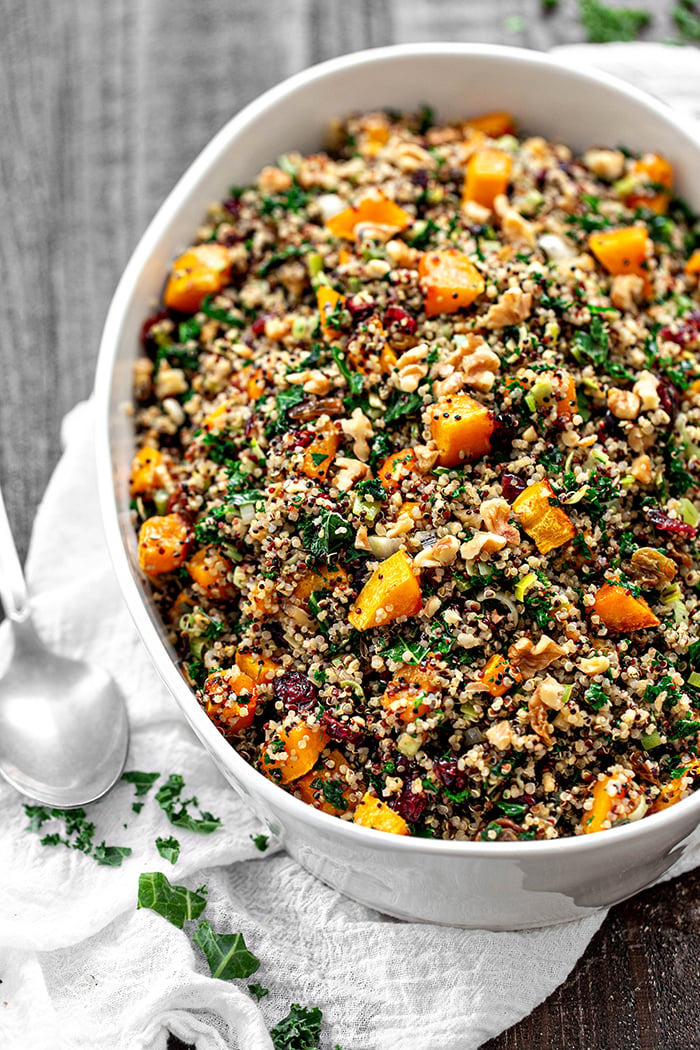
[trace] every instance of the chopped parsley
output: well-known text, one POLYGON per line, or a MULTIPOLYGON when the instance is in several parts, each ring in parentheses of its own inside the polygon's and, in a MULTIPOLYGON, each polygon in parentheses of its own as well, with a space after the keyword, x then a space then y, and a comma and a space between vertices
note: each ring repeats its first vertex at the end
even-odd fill
POLYGON ((355 536, 352 528, 346 520, 338 513, 323 509, 315 517, 307 519, 302 529, 302 542, 304 549, 315 557, 329 560, 343 551, 347 554, 352 548, 355 536))
POLYGON ((275 429, 276 433, 285 433, 290 427, 291 423, 288 416, 289 410, 297 405, 305 399, 307 395, 300 386, 291 386, 276 395, 277 416, 277 421, 275 429))
POLYGON ((610 702, 608 697, 600 683, 592 683, 586 691, 583 698, 590 708, 596 711, 610 702))
POLYGON ((360 394, 363 388, 363 377, 360 373, 351 371, 346 362, 345 357, 341 349, 337 345, 333 345, 331 349, 332 356, 341 374, 345 379, 352 395, 360 394))
POLYGON ((250 835, 250 838, 257 850, 264 852, 268 849, 269 843, 269 836, 261 833, 255 836, 250 835))
MULTIPOLYGON (((146 773, 138 771, 126 771, 120 779, 133 785, 135 789, 135 795, 137 798, 145 796, 160 776, 160 773, 146 773)), ((138 815, 143 807, 143 802, 136 802, 132 804, 132 811, 138 815)))
POLYGON ((161 856, 172 864, 176 863, 179 857, 180 849, 180 843, 173 836, 166 838, 160 837, 156 838, 156 845, 158 852, 161 856))
POLYGON ((381 502, 387 499, 387 492, 382 482, 378 479, 367 479, 358 482, 355 486, 355 491, 358 496, 363 499, 372 499, 381 502))
POLYGON ((334 808, 341 812, 345 812, 347 808, 347 803, 343 793, 343 783, 339 780, 324 780, 321 788, 324 799, 334 808))
POLYGON ((258 983, 252 983, 248 985, 248 989, 255 998, 259 1001, 266 996, 269 995, 269 990, 258 983))
POLYGON ((260 211, 262 215, 271 215, 278 209, 297 213, 308 206, 312 196, 297 185, 293 184, 288 190, 275 194, 261 196, 261 204, 260 211))
POLYGON ((229 326, 240 328, 245 327, 245 321, 225 309, 212 306, 213 294, 205 296, 198 310, 211 319, 218 321, 229 326))
POLYGON ((44 834, 40 841, 42 846, 52 846, 63 845, 67 848, 74 849, 91 856, 98 864, 108 866, 120 866, 124 858, 131 855, 132 851, 130 847, 109 846, 103 841, 98 845, 94 845, 95 825, 86 819, 86 811, 82 808, 67 809, 51 808, 39 805, 35 806, 24 804, 23 808, 30 822, 26 829, 39 834, 47 822, 60 822, 63 826, 58 830, 44 834))
POLYGON ((419 394, 415 392, 409 393, 394 390, 386 407, 384 418, 386 425, 404 417, 412 415, 422 407, 423 403, 423 397, 419 394))

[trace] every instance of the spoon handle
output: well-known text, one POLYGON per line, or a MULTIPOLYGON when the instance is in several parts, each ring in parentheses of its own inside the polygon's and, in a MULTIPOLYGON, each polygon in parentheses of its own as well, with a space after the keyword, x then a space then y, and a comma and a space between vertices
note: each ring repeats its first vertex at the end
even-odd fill
POLYGON ((15 622, 22 622, 29 615, 27 588, 8 519, 1 490, 0 488, 0 598, 6 614, 9 619, 15 622))

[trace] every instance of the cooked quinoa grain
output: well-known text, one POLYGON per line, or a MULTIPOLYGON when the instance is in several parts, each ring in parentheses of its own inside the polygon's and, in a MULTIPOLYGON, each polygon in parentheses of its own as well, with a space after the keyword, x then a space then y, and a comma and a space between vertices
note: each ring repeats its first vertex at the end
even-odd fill
POLYGON ((213 722, 246 760, 294 795, 325 812, 391 833, 471 840, 546 839, 607 829, 675 804, 699 785, 700 673, 698 530, 700 451, 700 256, 697 220, 673 194, 673 171, 666 158, 597 147, 576 158, 567 146, 517 134, 508 113, 437 126, 427 111, 415 117, 376 112, 336 123, 328 153, 286 155, 211 209, 194 245, 174 261, 159 312, 147 320, 133 381, 139 448, 130 477, 140 559, 188 679, 213 722))

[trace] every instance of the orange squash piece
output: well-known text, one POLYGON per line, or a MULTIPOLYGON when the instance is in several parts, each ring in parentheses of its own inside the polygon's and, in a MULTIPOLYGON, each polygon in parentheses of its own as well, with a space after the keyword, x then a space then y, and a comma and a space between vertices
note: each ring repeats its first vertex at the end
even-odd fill
POLYGON ((237 650, 235 657, 236 666, 256 684, 270 683, 281 666, 265 655, 237 650))
POLYGON ((313 768, 329 738, 325 731, 317 724, 312 725, 302 722, 287 730, 281 729, 278 734, 278 739, 284 743, 284 759, 277 758, 270 761, 264 761, 270 754, 267 746, 263 744, 263 757, 261 768, 267 774, 274 773, 274 779, 284 784, 297 780, 313 768))
POLYGON ((512 171, 512 157, 506 152, 493 148, 486 148, 475 151, 468 159, 462 196, 463 203, 472 201, 492 210, 496 197, 506 194, 512 171))
POLYGON ((675 779, 670 781, 662 787, 660 792, 650 808, 650 814, 662 811, 679 802, 685 793, 690 791, 685 779, 688 775, 697 776, 700 771, 700 760, 694 760, 683 768, 683 772, 675 779))
POLYGON ((180 514, 174 513, 163 516, 154 516, 146 520, 140 528, 138 540, 138 559, 141 569, 150 577, 170 572, 184 564, 187 559, 192 537, 189 524, 180 514))
POLYGON ((596 592, 593 610, 610 631, 616 633, 624 633, 657 626, 661 623, 643 597, 634 597, 624 585, 619 584, 605 584, 596 592))
POLYGON ((228 577, 233 570, 233 565, 229 559, 224 556, 216 546, 211 545, 197 551, 187 563, 187 570, 192 580, 204 590, 208 597, 216 601, 223 601, 231 598, 237 593, 237 589, 228 577))
POLYGON ((161 465, 163 457, 160 451, 150 446, 144 446, 136 452, 131 464, 130 483, 130 492, 132 497, 153 491, 157 486, 157 468, 161 465))
POLYGON ((377 472, 378 476, 386 490, 390 492, 398 491, 401 487, 403 479, 418 470, 418 463, 413 449, 407 448, 391 454, 384 462, 377 472))
POLYGON ((597 259, 611 275, 627 274, 646 275, 644 267, 652 247, 652 243, 646 230, 640 226, 631 226, 613 230, 592 233, 589 238, 589 247, 597 259))
POLYGON ((338 305, 344 306, 346 299, 343 295, 328 285, 319 285, 316 291, 317 304, 319 309, 321 329, 326 340, 332 342, 338 333, 329 320, 329 316, 338 305))
POLYGON ((381 701, 382 705, 385 709, 397 711, 402 721, 408 724, 430 712, 430 706, 421 700, 428 694, 439 692, 439 688, 435 683, 435 671, 428 656, 419 665, 403 665, 388 684, 381 701))
POLYGON ((495 425, 491 412, 482 404, 467 394, 455 394, 441 397, 430 410, 430 429, 438 449, 438 464, 449 467, 456 466, 478 459, 491 450, 491 437, 495 425))
POLYGON ((684 272, 689 275, 700 275, 700 249, 693 252, 687 261, 684 268, 684 272))
POLYGON ((354 811, 356 805, 349 788, 340 772, 342 766, 351 768, 350 764, 340 750, 334 749, 326 754, 320 769, 311 771, 296 782, 295 793, 306 803, 331 815, 354 811), (329 797, 343 802, 343 808, 339 808, 328 801, 329 797), (324 792, 324 787, 332 786, 334 790, 324 792), (332 768, 328 767, 332 762, 332 768))
POLYGON ((356 205, 343 210, 325 222, 326 227, 334 236, 349 240, 354 240, 357 226, 362 223, 369 223, 373 225, 394 227, 398 230, 403 230, 411 224, 413 217, 393 201, 384 196, 367 196, 356 205))
POLYGON ((182 312, 197 312, 205 296, 219 293, 227 284, 230 276, 231 264, 229 253, 224 246, 214 243, 209 243, 194 246, 175 260, 164 294, 164 302, 167 307, 182 312))
POLYGON ((629 208, 645 207, 659 214, 664 214, 668 209, 672 194, 673 180, 673 167, 666 158, 658 154, 650 153, 637 160, 631 165, 630 174, 637 177, 640 183, 633 193, 626 197, 625 202, 629 208))
POLYGON ((265 393, 265 380, 262 368, 253 368, 248 366, 242 371, 246 376, 246 392, 249 400, 254 402, 260 399, 265 393))
POLYGON ((485 284, 483 277, 467 255, 455 248, 425 252, 419 261, 418 269, 421 289, 424 297, 424 307, 427 317, 453 313, 470 305, 484 292, 485 284))
POLYGON ((604 822, 608 819, 613 808, 614 800, 619 796, 610 794, 607 789, 609 784, 614 778, 607 776, 596 781, 592 791, 593 799, 593 806, 591 810, 584 812, 582 823, 584 833, 588 834, 600 831, 604 822))
POLYGON ((237 668, 213 671, 206 679, 203 692, 207 715, 228 735, 234 735, 249 727, 253 722, 257 701, 257 691, 256 682, 237 668))
POLYGON ((522 528, 534 541, 540 553, 544 554, 567 543, 576 535, 576 528, 562 508, 549 503, 555 496, 553 489, 547 480, 532 483, 517 497, 512 506, 513 511, 518 517, 522 528))
POLYGON ((355 601, 347 618, 352 626, 361 631, 377 626, 381 626, 401 616, 415 616, 422 606, 422 596, 419 582, 413 572, 412 561, 404 549, 400 549, 379 565, 363 588, 355 601))
POLYGON ((578 410, 575 381, 573 377, 566 372, 561 378, 559 394, 555 401, 556 414, 559 419, 570 420, 578 410))
POLYGON ((479 675, 491 696, 498 697, 503 695, 515 684, 519 683, 522 679, 520 671, 506 658, 499 654, 494 654, 486 663, 479 675))
POLYGON ((319 566, 318 570, 306 572, 296 585, 292 594, 292 599, 295 604, 304 608, 308 607, 308 600, 315 591, 331 591, 337 588, 346 586, 348 582, 347 572, 341 567, 333 568, 325 566, 319 566))
POLYGON ((353 821, 362 826, 398 835, 408 835, 408 824, 402 817, 383 802, 369 793, 366 793, 354 813, 353 821))
POLYGON ((504 135, 515 133, 515 122, 512 114, 505 111, 494 111, 467 119, 464 126, 469 129, 479 131, 493 139, 497 139, 504 135))
POLYGON ((328 472, 333 462, 340 443, 340 436, 330 419, 326 419, 317 430, 313 439, 304 451, 303 460, 301 469, 306 476, 310 478, 325 481, 328 472))

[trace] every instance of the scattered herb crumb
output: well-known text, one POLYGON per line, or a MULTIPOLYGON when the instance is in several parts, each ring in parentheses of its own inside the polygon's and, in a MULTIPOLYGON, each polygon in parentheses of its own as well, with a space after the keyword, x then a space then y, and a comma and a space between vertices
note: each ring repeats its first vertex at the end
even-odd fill
POLYGON ((269 995, 269 990, 258 983, 250 983, 248 988, 252 995, 259 1001, 266 996, 269 995))
POLYGON ((270 1032, 275 1050, 318 1050, 320 1043, 322 1016, 321 1010, 316 1007, 309 1009, 293 1003, 288 1014, 270 1032))
POLYGON ((186 799, 181 798, 184 787, 184 778, 178 774, 171 774, 166 782, 156 794, 155 798, 173 825, 203 834, 211 834, 220 827, 221 821, 210 813, 200 808, 196 796, 186 799), (199 809, 199 817, 194 817, 187 809, 191 805, 199 809))
POLYGON ((86 819, 86 812, 82 807, 69 810, 24 804, 24 810, 30 821, 26 829, 40 834, 47 822, 59 822, 63 825, 61 829, 44 834, 40 841, 43 846, 63 845, 71 849, 76 849, 92 857, 99 865, 120 866, 124 857, 131 855, 132 851, 129 847, 115 846, 107 846, 104 841, 97 846, 94 845, 95 825, 86 819))
POLYGON ((167 838, 159 837, 156 840, 156 845, 158 852, 161 856, 172 864, 176 863, 178 859, 180 851, 180 843, 173 836, 167 838))
POLYGON ((251 835, 249 836, 258 850, 262 852, 266 851, 269 845, 269 836, 263 834, 259 834, 255 836, 251 835))

